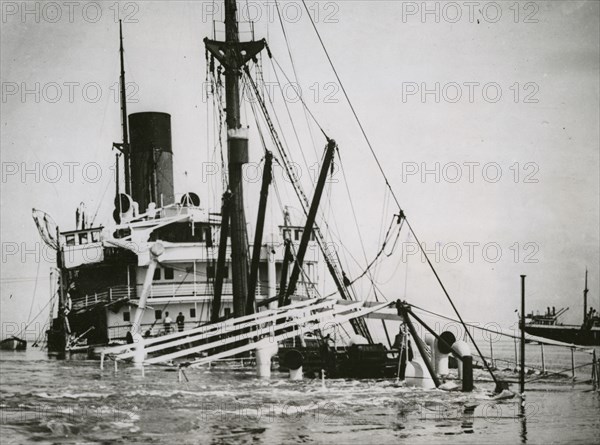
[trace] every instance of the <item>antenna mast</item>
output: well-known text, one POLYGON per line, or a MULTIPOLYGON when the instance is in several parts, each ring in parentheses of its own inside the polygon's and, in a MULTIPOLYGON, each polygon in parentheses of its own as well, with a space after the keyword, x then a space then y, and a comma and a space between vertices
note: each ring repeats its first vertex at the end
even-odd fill
POLYGON ((122 21, 119 19, 120 47, 120 98, 121 108, 122 130, 122 144, 114 144, 114 146, 122 152, 124 156, 124 169, 125 191, 131 197, 130 161, 130 149, 128 135, 127 110, 125 73, 124 66, 124 49, 123 44, 122 21))

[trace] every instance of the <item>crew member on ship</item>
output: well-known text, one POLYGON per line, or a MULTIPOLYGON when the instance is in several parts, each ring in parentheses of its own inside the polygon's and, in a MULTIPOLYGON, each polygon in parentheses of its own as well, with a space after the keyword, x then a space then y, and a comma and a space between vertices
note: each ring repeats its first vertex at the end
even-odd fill
POLYGON ((176 318, 176 322, 178 329, 179 332, 181 332, 184 330, 185 318, 181 311, 176 318))
POLYGON ((407 355, 410 362, 413 358, 413 353, 411 344, 408 333, 406 331, 406 325, 402 323, 399 329, 399 333, 395 337, 393 348, 400 351, 400 358, 399 379, 403 380, 405 377, 407 355))
POLYGON ((165 334, 169 334, 171 331, 171 326, 172 320, 169 315, 169 312, 165 312, 165 317, 163 321, 164 330, 165 334))

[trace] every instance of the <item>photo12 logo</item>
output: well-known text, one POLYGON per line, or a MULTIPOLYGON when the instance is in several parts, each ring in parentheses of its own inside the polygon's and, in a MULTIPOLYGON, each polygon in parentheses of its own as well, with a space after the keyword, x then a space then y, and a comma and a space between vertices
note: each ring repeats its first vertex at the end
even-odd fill
POLYGON ((509 85, 503 85, 494 81, 484 82, 472 81, 458 82, 454 81, 444 82, 421 82, 410 81, 402 83, 402 103, 448 103, 452 104, 461 103, 499 103, 502 99, 518 103, 535 104, 539 103, 538 94, 541 87, 535 82, 515 82, 509 85))
MULTIPOLYGON (((6 103, 10 101, 18 101, 22 103, 70 103, 70 104, 82 102, 96 104, 108 95, 116 103, 120 103, 120 84, 117 82, 107 87, 93 81, 87 82, 70 81, 58 82, 53 81, 49 82, 35 82, 31 83, 10 81, 3 81, 1 86, 2 96, 2 103, 6 103)), ((128 103, 139 103, 139 86, 135 83, 127 81, 125 89, 128 103)))
MULTIPOLYGON (((244 23, 253 22, 272 23, 280 21, 287 23, 298 23, 308 12, 315 23, 338 23, 340 7, 338 2, 330 1, 317 1, 307 2, 291 0, 285 1, 266 0, 262 1, 249 0, 238 2, 236 13, 238 22, 244 23)), ((204 1, 202 4, 202 23, 223 22, 225 18, 225 9, 222 2, 204 1)))
POLYGON ((509 21, 516 23, 534 24, 539 22, 540 5, 536 2, 511 1, 494 2, 466 1, 459 2, 455 1, 401 1, 402 13, 402 23, 447 23, 454 24, 460 22, 482 24, 492 24, 504 21, 509 21))
POLYGON ((429 245, 424 242, 420 244, 413 241, 407 241, 400 244, 401 250, 402 262, 407 262, 411 256, 420 256, 421 262, 426 263, 428 258, 434 263, 450 263, 467 262, 472 264, 476 262, 497 263, 503 259, 517 263, 539 263, 538 254, 540 250, 539 244, 535 242, 515 242, 503 248, 502 244, 494 241, 482 242, 474 241, 452 242, 437 242, 429 245))
POLYGON ((74 23, 78 21, 86 23, 97 23, 104 19, 116 22, 121 20, 125 23, 138 23, 139 21, 137 17, 140 9, 139 2, 94 2, 64 1, 60 2, 52 1, 23 1, 19 2, 7 1, 1 1, 2 24, 14 22, 23 23, 74 23))
POLYGON ((19 182, 23 184, 33 183, 38 184, 42 183, 55 184, 61 182, 84 184, 89 183, 94 184, 99 182, 108 174, 114 181, 115 175, 115 168, 114 164, 105 169, 98 162, 90 162, 82 163, 74 161, 56 162, 34 162, 30 163, 22 162, 6 161, 1 163, 1 182, 4 184, 10 182, 19 182))
POLYGON ((534 184, 539 183, 538 175, 540 168, 536 162, 515 162, 508 166, 503 166, 497 162, 487 162, 469 161, 440 163, 414 162, 410 161, 401 163, 401 177, 403 183, 413 182, 445 184, 467 183, 472 184, 477 182, 498 183, 502 181, 515 183, 534 184))

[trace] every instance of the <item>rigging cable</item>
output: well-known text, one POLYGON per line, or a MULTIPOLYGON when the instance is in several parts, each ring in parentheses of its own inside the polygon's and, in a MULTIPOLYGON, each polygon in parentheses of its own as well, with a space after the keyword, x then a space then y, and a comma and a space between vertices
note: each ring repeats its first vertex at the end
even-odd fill
MULTIPOLYGON (((260 106, 264 118, 267 123, 273 142, 279 153, 283 162, 282 166, 291 182, 295 193, 302 207, 304 214, 308 216, 308 209, 310 203, 300 184, 299 179, 295 172, 290 166, 289 156, 286 152, 284 145, 282 143, 270 117, 266 104, 256 85, 246 69, 246 76, 254 91, 255 96, 260 106)), ((317 223, 314 228, 316 239, 328 265, 330 265, 340 283, 343 283, 343 279, 338 270, 334 267, 326 249, 325 240, 317 223)), ((276 121, 281 129, 277 116, 275 115, 276 121)), ((273 107, 273 104, 268 95, 271 106, 273 107)), ((285 135, 282 136, 285 143, 285 135)))
MULTIPOLYGON (((275 4, 280 23, 286 44, 287 49, 292 68, 296 82, 299 88, 298 94, 300 98, 302 94, 299 78, 292 55, 291 47, 288 38, 286 30, 285 31, 284 21, 282 18, 279 6, 279 2, 275 0, 275 4)), ((309 121, 306 107, 303 107, 303 112, 307 125, 307 127, 315 156, 318 157, 316 146, 313 133, 309 121)))
POLYGON ((363 135, 380 171, 388 188, 389 188, 391 194, 399 209, 401 210, 400 204, 391 186, 380 162, 376 154, 360 120, 341 80, 325 46, 324 43, 307 6, 305 0, 301 0, 307 12, 308 16, 318 38, 335 76, 346 99, 363 135))
POLYGON ((33 294, 29 311, 27 319, 27 324, 29 323, 35 300, 38 284, 40 268, 41 261, 38 261, 37 264, 36 277, 34 287, 33 294))

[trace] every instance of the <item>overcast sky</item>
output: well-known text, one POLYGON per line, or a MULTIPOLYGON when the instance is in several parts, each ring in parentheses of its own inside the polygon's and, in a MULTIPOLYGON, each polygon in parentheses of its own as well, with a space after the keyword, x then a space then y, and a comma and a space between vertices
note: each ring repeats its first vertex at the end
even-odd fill
MULTIPOLYGON (((427 2, 427 14, 421 2, 381 1, 307 2, 330 55, 388 177, 416 233, 432 254, 436 268, 466 319, 511 324, 520 299, 519 274, 527 274, 528 309, 570 306, 564 321, 581 323, 584 270, 589 269, 590 304, 599 308, 599 138, 600 18, 598 2, 474 2, 427 2)), ((115 96, 119 72, 117 11, 112 2, 98 7, 82 2, 70 7, 60 1, 56 10, 31 1, 26 15, 21 2, 3 2, 1 39, 2 113, 1 155, 2 323, 26 321, 34 291, 38 266, 34 254, 23 255, 26 249, 42 251, 30 211, 33 207, 48 211, 64 231, 74 228, 74 209, 83 201, 97 224, 110 224, 113 192, 111 142, 121 140, 119 106, 115 96)), ((215 161, 212 108, 203 95, 206 68, 203 38, 212 34, 212 20, 222 21, 222 14, 211 15, 212 2, 152 2, 121 2, 119 11, 124 22, 127 79, 131 84, 129 112, 162 111, 172 114, 176 193, 195 190, 208 208, 218 203, 217 176, 206 176, 208 162, 215 161)), ((330 137, 338 143, 367 258, 376 255, 380 234, 397 210, 386 194, 383 181, 300 2, 281 2, 281 10, 296 70, 306 103, 330 137)), ((448 315, 452 312, 421 256, 412 253, 413 241, 403 229, 393 254, 378 268, 377 280, 388 299, 407 298, 410 302, 448 315)), ((359 274, 365 263, 339 163, 324 206, 328 221, 349 251, 340 255, 350 278, 359 274)), ((261 18, 255 29, 257 38, 267 37, 273 54, 290 78, 294 77, 274 3, 250 1, 244 17, 261 18)), ((289 106, 309 168, 319 161, 325 142, 313 123, 314 150, 301 106, 292 99, 289 106)), ((309 192, 311 184, 278 89, 273 86, 275 104, 288 144, 309 192)), ((33 315, 47 303, 49 261, 41 260, 33 315)), ((247 186, 248 221, 254 225, 257 184, 247 186)), ((268 231, 274 231, 282 213, 272 193, 268 231)), ((288 205, 299 208, 279 171, 278 184, 288 205)), ((251 161, 260 163, 262 148, 256 136, 251 143, 251 161)), ((264 78, 269 86, 276 82, 273 68, 264 56, 264 78)), ((255 131, 251 107, 246 103, 242 115, 255 131)), ((370 287, 364 282, 355 288, 366 293, 370 287)))

